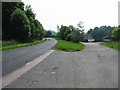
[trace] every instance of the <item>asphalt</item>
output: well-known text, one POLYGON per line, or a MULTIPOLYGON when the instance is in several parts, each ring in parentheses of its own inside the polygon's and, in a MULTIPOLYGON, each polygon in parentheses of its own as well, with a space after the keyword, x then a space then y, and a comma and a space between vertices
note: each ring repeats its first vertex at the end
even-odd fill
POLYGON ((21 68, 22 66, 38 57, 41 55, 42 55, 47 52, 54 46, 56 45, 57 41, 54 39, 48 38, 50 39, 46 39, 48 40, 42 43, 26 47, 19 48, 7 51, 2 52, 2 76, 5 76, 14 71, 17 69, 21 68))
POLYGON ((107 47, 101 46, 99 44, 95 43, 83 43, 87 46, 86 47, 83 51, 72 52, 56 51, 49 56, 44 60, 29 71, 24 74, 8 85, 7 84, 6 88, 117 88, 118 86, 118 51, 107 47))

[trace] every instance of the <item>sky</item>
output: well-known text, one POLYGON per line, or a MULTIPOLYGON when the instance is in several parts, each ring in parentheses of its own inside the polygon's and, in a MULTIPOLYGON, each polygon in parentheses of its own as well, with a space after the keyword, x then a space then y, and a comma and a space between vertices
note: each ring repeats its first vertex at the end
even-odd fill
POLYGON ((31 5, 31 6, 33 9, 34 13, 36 13, 36 19, 38 19, 41 23, 43 26, 45 30, 50 30, 57 31, 57 25, 61 26, 62 25, 72 25, 76 27, 77 27, 77 25, 80 21, 84 23, 83 24, 85 32, 87 32, 91 27, 92 29, 97 26, 99 27, 104 25, 109 26, 118 26, 118 4, 119 0, 23 0, 21 1, 25 3, 25 5, 31 5))

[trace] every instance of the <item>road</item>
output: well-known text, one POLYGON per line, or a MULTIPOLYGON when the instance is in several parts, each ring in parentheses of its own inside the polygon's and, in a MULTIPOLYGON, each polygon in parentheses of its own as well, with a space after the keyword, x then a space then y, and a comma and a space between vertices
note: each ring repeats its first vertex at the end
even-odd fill
POLYGON ((48 40, 42 43, 31 46, 19 48, 12 50, 2 52, 2 76, 5 76, 17 69, 21 67, 32 60, 33 60, 41 55, 42 55, 52 48, 55 44, 56 46, 57 41, 54 39, 48 39, 48 40))
POLYGON ((95 43, 83 43, 87 46, 86 47, 83 51, 72 52, 56 51, 54 52, 40 63, 33 68, 29 71, 22 75, 14 81, 5 87, 10 88, 117 88, 118 86, 118 51, 116 50, 111 49, 107 47, 101 46, 99 44, 95 43))

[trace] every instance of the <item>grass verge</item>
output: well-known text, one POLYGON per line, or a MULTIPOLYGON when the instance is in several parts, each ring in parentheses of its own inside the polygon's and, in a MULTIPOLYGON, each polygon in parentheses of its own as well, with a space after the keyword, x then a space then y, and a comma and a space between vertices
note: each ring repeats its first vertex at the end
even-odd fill
POLYGON ((4 51, 13 49, 27 46, 31 46, 45 41, 47 40, 46 39, 40 40, 29 43, 24 43, 14 42, 16 41, 9 42, 9 45, 8 42, 4 43, 6 42, 2 43, 2 48, 1 46, 0 51, 4 51))
POLYGON ((105 46, 115 49, 120 50, 120 42, 101 42, 98 44, 105 46))
POLYGON ((56 50, 61 50, 69 52, 72 51, 79 51, 84 49, 85 47, 86 46, 80 43, 77 43, 63 40, 57 39, 58 40, 58 44, 54 47, 52 48, 56 50))
POLYGON ((16 45, 22 44, 22 43, 14 41, 5 41, 1 42, 2 45, 0 46, 5 47, 16 45))

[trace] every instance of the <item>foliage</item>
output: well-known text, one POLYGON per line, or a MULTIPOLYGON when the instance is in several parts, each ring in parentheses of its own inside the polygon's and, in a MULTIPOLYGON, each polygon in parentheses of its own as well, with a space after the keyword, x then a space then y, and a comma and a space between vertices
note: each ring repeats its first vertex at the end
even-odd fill
POLYGON ((81 23, 82 22, 79 23, 77 28, 71 25, 69 26, 65 26, 61 25, 61 27, 58 27, 58 32, 57 35, 59 39, 60 37, 60 39, 69 41, 78 42, 83 41, 84 37, 84 32, 83 27, 81 23))
POLYGON ((34 27, 35 29, 33 31, 32 36, 34 40, 38 40, 41 39, 39 40, 43 39, 44 35, 45 35, 45 31, 43 27, 39 21, 38 20, 34 20, 34 27))
POLYGON ((31 5, 28 5, 25 7, 25 11, 28 18, 31 19, 31 23, 33 20, 32 19, 35 19, 35 14, 33 13, 33 10, 32 10, 31 5), (31 19, 31 18, 33 18, 31 19))
POLYGON ((69 27, 68 26, 64 26, 62 24, 60 29, 59 27, 58 38, 62 38, 60 39, 65 40, 68 34, 71 32, 69 27))
POLYGON ((56 38, 57 33, 54 31, 50 30, 46 30, 45 36, 47 37, 51 37, 56 38))
POLYGON ((30 35, 31 37, 31 33, 30 29, 31 31, 29 19, 27 17, 24 11, 20 10, 21 9, 16 9, 13 13, 12 15, 11 13, 11 26, 13 27, 11 32, 12 32, 13 39, 20 41, 21 41, 25 42, 29 40, 30 35))
POLYGON ((51 37, 52 36, 52 32, 50 31, 46 31, 46 37, 51 37))
POLYGON ((53 49, 61 50, 70 52, 71 51, 79 51, 84 49, 85 47, 86 46, 80 43, 77 43, 63 40, 58 39, 58 43, 53 49))
POLYGON ((32 41, 37 40, 41 39, 39 40, 43 39, 44 35, 45 35, 45 31, 42 25, 39 21, 35 19, 35 14, 34 14, 32 9, 30 5, 28 5, 27 7, 26 5, 25 12, 30 22, 31 31, 31 35, 30 40, 32 41))
POLYGON ((101 41, 106 37, 112 38, 111 37, 112 30, 116 27, 106 26, 102 26, 100 27, 95 27, 94 29, 90 29, 87 33, 87 34, 92 36, 96 41, 101 41))
POLYGON ((10 17, 13 12, 18 8, 22 10, 24 10, 24 3, 20 2, 10 2, 12 3, 8 2, 2 2, 2 39, 4 40, 8 40, 12 38, 11 32, 12 34, 11 29, 13 28, 9 26, 11 26, 10 23, 10 17))
POLYGON ((72 37, 72 35, 70 34, 68 34, 65 40, 70 41, 71 41, 72 37))
POLYGON ((80 30, 75 30, 71 32, 71 41, 76 42, 82 41, 81 40, 81 35, 79 31, 80 30))
POLYGON ((112 38, 115 40, 120 40, 120 27, 116 27, 118 28, 114 28, 114 30, 112 32, 112 38))
POLYGON ((17 40, 21 42, 29 42, 37 40, 42 40, 45 34, 45 31, 41 23, 36 19, 35 18, 35 14, 32 9, 30 5, 27 5, 24 9, 24 3, 20 2, 15 2, 7 3, 9 2, 4 2, 2 6, 3 8, 2 7, 3 11, 3 35, 2 33, 3 40, 17 40))

